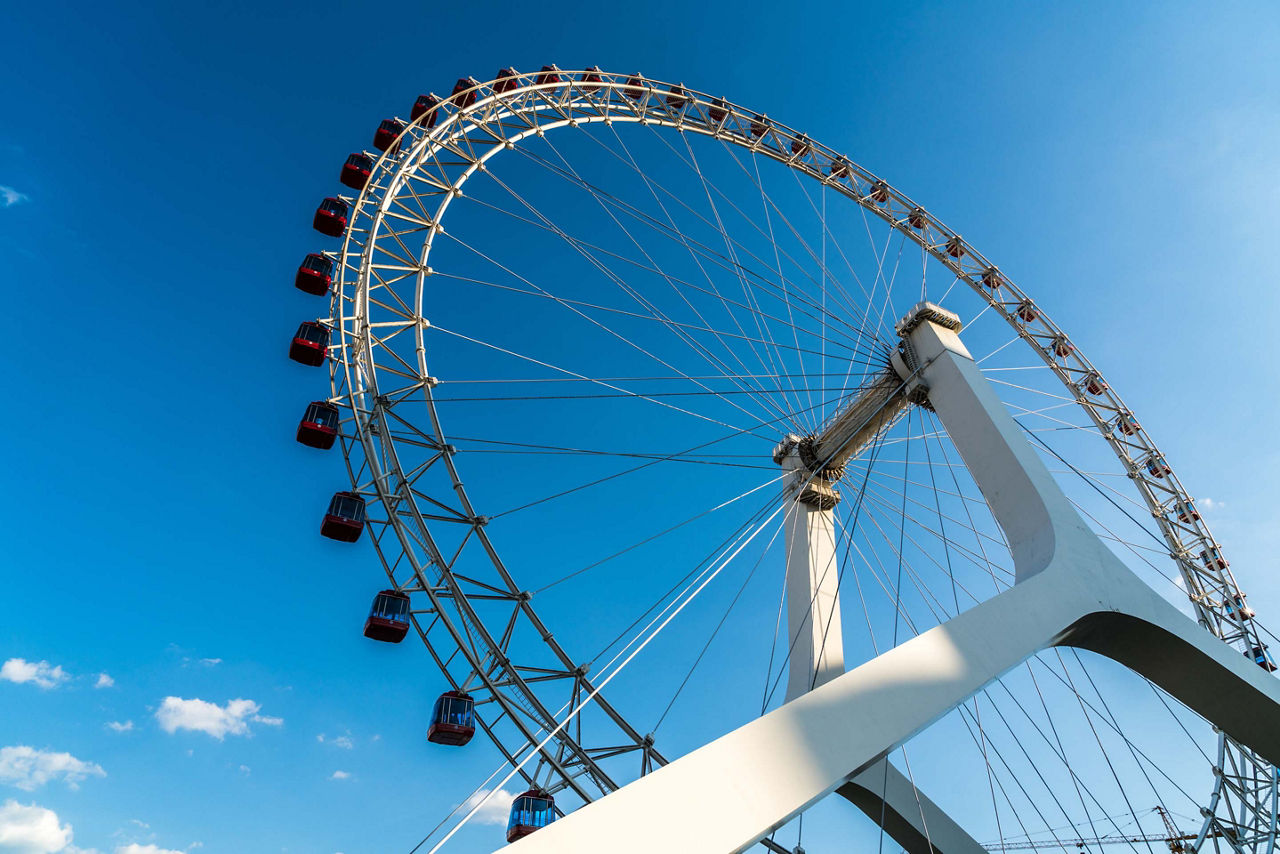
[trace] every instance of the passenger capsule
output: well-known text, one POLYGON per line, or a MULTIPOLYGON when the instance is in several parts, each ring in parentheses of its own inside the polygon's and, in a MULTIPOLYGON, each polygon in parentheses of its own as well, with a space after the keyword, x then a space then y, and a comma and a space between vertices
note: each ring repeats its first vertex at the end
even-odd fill
POLYGON ((962 242, 959 236, 954 236, 945 243, 945 249, 948 255, 953 258, 958 259, 964 256, 965 250, 962 242))
POLYGON ((551 64, 542 66, 540 71, 535 78, 535 84, 539 85, 556 84, 564 81, 564 77, 557 65, 551 64))
POLYGON ((644 97, 645 91, 644 79, 638 72, 628 78, 626 84, 622 89, 623 95, 630 99, 638 101, 644 97))
POLYGON ((750 134, 754 137, 759 138, 763 136, 769 128, 770 120, 763 114, 756 114, 750 123, 750 134))
POLYGON ((668 106, 674 110, 681 110, 688 104, 689 98, 688 90, 681 84, 676 84, 671 86, 667 94, 666 99, 668 106))
POLYGON ((405 124, 397 119, 385 119, 379 125, 374 135, 373 142, 374 147, 381 151, 386 151, 394 145, 396 140, 405 129, 405 124))
MULTIPOLYGON (((1268 652, 1268 646, 1264 643, 1263 645, 1255 647, 1244 653, 1245 656, 1253 660, 1257 665, 1270 672, 1277 671, 1277 666, 1272 660, 1268 652)), ((508 830, 508 837, 510 842, 510 830, 508 830)))
POLYGON ((409 627, 410 600, 407 594, 391 589, 380 591, 374 598, 363 632, 365 637, 381 642, 400 643, 406 635, 409 627))
POLYGON ((1186 523, 1190 523, 1201 519, 1200 515, 1192 502, 1182 502, 1180 501, 1175 503, 1175 508, 1179 521, 1186 523))
POLYGON ((809 153, 812 148, 812 143, 810 138, 804 134, 799 134, 791 140, 790 147, 793 156, 803 156, 809 153))
POLYGON ((439 117, 439 112, 437 108, 441 103, 441 99, 433 93, 418 96, 411 110, 411 119, 416 122, 420 117, 427 116, 424 126, 428 128, 434 127, 439 117))
POLYGON ((837 156, 833 161, 830 167, 829 174, 834 178, 847 178, 851 176, 852 172, 852 165, 844 156, 837 156))
POLYGON ((728 106, 726 101, 721 98, 712 98, 711 105, 707 107, 707 114, 709 119, 716 123, 724 122, 728 115, 728 106))
POLYGON ((907 215, 907 223, 914 229, 918 230, 923 229, 927 221, 926 214, 922 208, 917 207, 907 215))
POLYGON ((1031 323, 1037 320, 1039 316, 1037 307, 1029 298, 1022 301, 1017 307, 1016 312, 1019 319, 1026 323, 1031 323))
POLYGON ((361 496, 353 492, 336 492, 332 498, 322 523, 321 536, 343 542, 354 542, 358 540, 364 528, 366 519, 366 502, 361 496))
POLYGON ((1074 351, 1074 347, 1065 336, 1056 336, 1052 343, 1052 348, 1055 355, 1060 358, 1065 358, 1071 355, 1074 351))
POLYGON ((311 253, 306 256, 300 265, 295 276, 295 287, 309 294, 316 295, 323 295, 327 293, 332 285, 332 277, 335 265, 333 260, 321 254, 311 253))
POLYGON ((428 731, 428 742, 452 746, 462 746, 468 743, 475 733, 474 702, 470 695, 457 691, 447 691, 438 698, 434 706, 430 725, 428 731))
POLYGON ((1231 616, 1238 616, 1239 620, 1243 621, 1252 619, 1255 615, 1255 613, 1245 600, 1245 594, 1241 593, 1234 595, 1224 602, 1226 613, 1231 616))
POLYGON ((1086 391, 1091 395, 1098 396, 1104 393, 1109 387, 1107 383, 1096 372, 1088 374, 1083 384, 1086 391))
POLYGON ((550 824, 555 820, 554 799, 549 793, 538 788, 534 788, 516 797, 513 801, 506 836, 508 843, 521 839, 550 824))
POLYGON ((479 82, 473 77, 464 77, 457 80, 451 94, 450 100, 460 109, 466 109, 475 103, 477 99, 479 82))
POLYGON ((313 228, 323 234, 333 237, 341 236, 348 224, 349 207, 345 201, 335 197, 327 197, 319 205, 313 219, 313 228))
POLYGON ((498 94, 502 94, 520 87, 520 81, 518 72, 513 68, 508 67, 502 69, 497 73, 495 82, 492 85, 492 90, 498 94))
POLYGON ((330 331, 326 326, 314 321, 306 321, 301 324, 291 342, 289 352, 289 356, 292 360, 308 366, 317 367, 323 364, 326 357, 330 335, 330 331))
POLYGON ((1171 469, 1165 461, 1163 457, 1159 455, 1152 455, 1148 460, 1146 464, 1146 471, 1153 477, 1160 479, 1171 473, 1171 469))
POLYGON ((1220 550, 1217 546, 1211 546, 1200 552, 1200 557, 1205 566, 1211 569, 1215 567, 1219 569, 1225 569, 1229 566, 1229 562, 1224 558, 1220 550))
POLYGON ((326 450, 332 448, 336 440, 340 419, 338 407, 326 401, 314 401, 308 405, 300 422, 296 434, 296 441, 310 447, 326 450))
POLYGON ((1003 285, 1004 281, 1001 272, 995 267, 990 267, 983 272, 981 278, 981 282, 983 286, 993 291, 998 289, 1003 285))
POLYGON ((347 159, 341 171, 340 179, 343 184, 356 190, 362 190, 368 182, 373 166, 372 158, 362 153, 351 153, 347 159))
POLYGON ((889 186, 883 181, 877 181, 869 187, 868 198, 877 204, 885 204, 890 198, 889 186))
POLYGON ((1128 436, 1134 435, 1141 429, 1139 424, 1131 413, 1123 413, 1117 418, 1115 423, 1117 428, 1123 433, 1128 436))
POLYGON ((601 69, 597 66, 589 66, 579 78, 579 88, 586 92, 594 92, 599 90, 603 80, 601 69))

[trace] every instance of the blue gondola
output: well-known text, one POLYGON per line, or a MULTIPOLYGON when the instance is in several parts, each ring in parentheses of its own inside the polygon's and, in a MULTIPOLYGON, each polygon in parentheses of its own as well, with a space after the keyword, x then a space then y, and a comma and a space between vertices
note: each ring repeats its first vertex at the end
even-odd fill
POLYGON ((382 590, 375 597, 364 627, 364 636, 381 642, 398 643, 404 639, 409 627, 409 614, 410 598, 405 594, 395 590, 382 590))
POLYGON ((1277 670, 1277 666, 1272 660, 1268 652, 1268 646, 1264 644, 1260 646, 1254 647, 1243 654, 1259 666, 1268 671, 1273 672, 1277 670))
POLYGON ((459 691, 447 691, 438 698, 433 709, 432 718, 428 733, 428 740, 434 743, 452 746, 462 746, 470 741, 475 731, 474 701, 470 695, 459 691))
POLYGON ((506 837, 509 843, 516 841, 550 824, 555 820, 554 799, 550 794, 538 788, 534 788, 518 796, 513 800, 506 837))

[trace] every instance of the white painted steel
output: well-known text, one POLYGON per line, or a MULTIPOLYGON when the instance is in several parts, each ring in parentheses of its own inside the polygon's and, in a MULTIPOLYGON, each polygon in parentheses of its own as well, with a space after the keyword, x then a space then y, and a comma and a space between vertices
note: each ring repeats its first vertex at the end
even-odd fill
MULTIPOLYGON (((408 475, 398 465, 392 433, 396 395, 404 393, 403 364, 382 361, 383 341, 402 333, 417 337, 418 391, 430 406, 431 423, 416 428, 416 439, 439 449, 437 464, 447 468, 454 482, 456 517, 444 523, 468 525, 507 586, 516 617, 532 623, 564 667, 564 679, 576 696, 591 685, 551 637, 502 564, 463 488, 447 438, 431 401, 434 382, 427 373, 423 287, 429 276, 428 253, 446 208, 481 161, 525 136, 596 122, 640 122, 711 136, 789 165, 889 223, 969 284, 1051 368, 1077 403, 1101 429, 1152 511, 1186 582, 1188 595, 1204 628, 1243 649, 1259 641, 1248 620, 1224 607, 1240 590, 1228 569, 1197 560, 1199 550, 1217 546, 1202 519, 1178 519, 1177 506, 1191 506, 1191 498, 1171 471, 1161 479, 1146 475, 1145 462, 1162 456, 1143 429, 1119 430, 1133 416, 1111 388, 1096 396, 1084 392, 1083 378, 1099 374, 1078 350, 1057 356, 1054 343, 1069 339, 1028 296, 978 252, 900 192, 837 153, 809 139, 800 154, 791 147, 797 132, 769 120, 763 136, 750 132, 755 113, 685 88, 686 106, 674 109, 662 97, 671 84, 606 73, 591 88, 579 83, 584 72, 568 71, 555 83, 535 84, 531 75, 520 75, 514 87, 499 96, 490 83, 476 85, 477 102, 463 111, 448 101, 407 128, 397 144, 378 159, 369 185, 354 202, 327 324, 337 332, 331 364, 332 399, 348 407, 342 446, 353 485, 385 518, 371 517, 370 535, 393 585, 414 595, 414 626, 441 668, 455 685, 475 678, 510 720, 526 720, 518 709, 529 703, 537 720, 548 721, 551 713, 526 686, 498 631, 488 632, 467 605, 467 586, 450 571, 455 558, 436 549, 430 531, 446 507, 418 508, 408 475), (380 262, 373 251, 380 241, 401 241, 387 217, 407 213, 393 204, 412 176, 417 175, 416 194, 439 208, 413 225, 428 236, 418 257, 406 262, 380 262), (410 313, 372 317, 385 291, 406 274, 417 283, 410 313), (456 677, 446 664, 460 651, 470 671, 456 677), (451 174, 431 159, 443 151, 462 167, 451 174), (436 625, 446 630, 443 650, 427 634, 436 625)), ((1222 816, 1230 816, 1255 837, 1242 842, 1250 850, 1270 850, 1274 843, 1274 768, 1259 766, 1241 746, 1224 741, 1224 748, 1257 775, 1265 770, 1271 782, 1254 794, 1218 775, 1205 832, 1222 816)), ((588 800, 613 786, 582 747, 567 738, 543 757, 568 785, 588 800)), ((645 769, 663 761, 652 744, 602 701, 645 769)), ((525 745, 494 743, 510 758, 534 741, 530 730, 525 745)))
POLYGON ((1114 658, 1157 684, 1273 764, 1280 760, 1280 684, 1204 631, 1135 577, 1084 524, 1037 457, 953 331, 926 321, 909 333, 934 408, 980 484, 1012 546, 1018 572, 1018 583, 1004 592, 515 844, 521 854, 594 852, 605 838, 613 854, 641 854, 668 849, 674 837, 687 852, 735 852, 744 850, 871 765, 1035 652, 1057 645, 1081 647, 1114 658))

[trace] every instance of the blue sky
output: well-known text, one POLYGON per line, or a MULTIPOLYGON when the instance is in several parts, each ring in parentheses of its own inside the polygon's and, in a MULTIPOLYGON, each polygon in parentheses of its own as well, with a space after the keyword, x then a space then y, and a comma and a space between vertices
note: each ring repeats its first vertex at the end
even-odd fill
MULTIPOLYGON (((6 452, 4 594, 0 599, 0 827, 0 851, 370 852, 407 850, 493 769, 495 753, 428 750, 422 730, 440 680, 421 649, 370 644, 358 635, 370 592, 383 581, 367 541, 349 549, 316 537, 318 514, 345 476, 337 456, 319 457, 291 439, 301 406, 323 393, 319 377, 283 358, 295 322, 320 310, 289 283, 301 255, 319 245, 308 221, 347 152, 366 146, 376 122, 467 73, 486 80, 501 66, 600 66, 684 83, 769 113, 885 176, 980 246, 1052 311, 1151 429, 1206 513, 1260 615, 1280 612, 1272 565, 1278 548, 1275 360, 1267 356, 1279 305, 1274 231, 1280 200, 1280 112, 1277 108, 1279 13, 1269 3, 811 4, 792 8, 716 1, 700 5, 304 4, 13 5, 8 11, 0 147, 0 276, 9 294, 9 414, 0 429, 6 452), (29 843, 6 839, 5 825, 30 829, 29 843)), ((490 851, 499 829, 481 826, 459 837, 459 851, 490 851)))

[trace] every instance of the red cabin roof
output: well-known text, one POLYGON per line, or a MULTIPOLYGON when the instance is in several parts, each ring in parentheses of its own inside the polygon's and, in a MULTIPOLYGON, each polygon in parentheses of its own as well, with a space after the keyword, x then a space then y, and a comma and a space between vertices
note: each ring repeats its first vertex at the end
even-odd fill
POLYGON ((397 119, 385 119, 379 125, 374 134, 373 144, 379 151, 386 151, 394 145, 395 141, 405 129, 406 125, 397 119))
POLYGON ((373 159, 364 153, 351 153, 345 162, 340 174, 340 179, 343 184, 357 190, 362 190, 368 182, 373 166, 373 159))
POLYGON ((477 98, 479 81, 472 77, 458 78, 451 94, 451 100, 459 109, 464 109, 474 104, 477 98))
POLYGON ((517 71, 513 68, 508 67, 502 69, 497 73, 495 82, 492 84, 492 88, 495 93, 501 94, 510 91, 519 87, 521 82, 517 71))
POLYGON ((424 124, 425 127, 430 128, 436 124, 439 114, 436 109, 441 102, 440 98, 433 93, 419 95, 411 109, 411 120, 416 121, 421 117, 430 113, 424 124))

